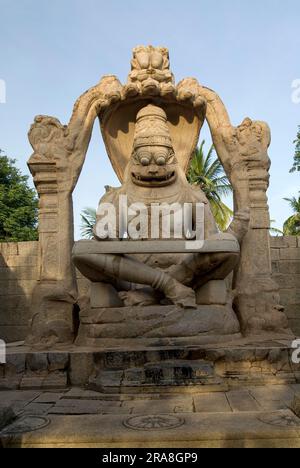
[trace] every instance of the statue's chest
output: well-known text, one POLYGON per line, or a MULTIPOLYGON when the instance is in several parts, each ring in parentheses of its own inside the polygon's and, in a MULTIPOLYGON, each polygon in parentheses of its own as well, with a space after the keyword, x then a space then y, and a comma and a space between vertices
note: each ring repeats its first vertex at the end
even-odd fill
POLYGON ((139 204, 145 205, 148 209, 148 211, 151 211, 151 207, 156 207, 157 205, 164 206, 171 206, 178 205, 182 207, 186 204, 193 204, 199 202, 203 202, 203 198, 188 185, 181 185, 179 184, 171 188, 161 189, 159 190, 155 189, 147 191, 147 195, 139 192, 140 191, 134 190, 131 186, 129 191, 122 191, 127 200, 128 206, 139 204))
MULTIPOLYGON (((132 197, 128 198, 127 203, 127 208, 125 207, 125 216, 123 216, 124 222, 134 229, 136 225, 141 231, 148 233, 145 237, 154 239, 159 238, 185 238, 185 221, 188 217, 192 218, 192 210, 188 211, 186 207, 186 201, 181 192, 169 197, 163 198, 159 200, 157 198, 142 200, 132 197)), ((192 227, 192 219, 190 219, 190 224, 192 227)))
POLYGON ((179 184, 174 188, 166 190, 162 190, 158 193, 157 189, 152 191, 142 192, 135 187, 124 186, 119 190, 114 193, 110 200, 113 201, 117 216, 119 231, 123 232, 127 225, 130 232, 128 237, 136 239, 184 239, 189 238, 194 231, 195 225, 194 216, 196 212, 195 208, 197 203, 201 202, 197 193, 189 186, 179 184), (135 234, 139 231, 140 235, 135 234))

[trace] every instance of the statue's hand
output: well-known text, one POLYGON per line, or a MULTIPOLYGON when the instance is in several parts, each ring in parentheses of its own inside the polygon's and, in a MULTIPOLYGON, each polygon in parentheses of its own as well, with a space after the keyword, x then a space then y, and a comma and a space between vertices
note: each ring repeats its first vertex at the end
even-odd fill
POLYGON ((250 219, 250 208, 247 207, 238 211, 234 216, 233 220, 230 226, 229 227, 228 232, 232 232, 238 240, 241 243, 243 239, 247 233, 249 229, 250 219))

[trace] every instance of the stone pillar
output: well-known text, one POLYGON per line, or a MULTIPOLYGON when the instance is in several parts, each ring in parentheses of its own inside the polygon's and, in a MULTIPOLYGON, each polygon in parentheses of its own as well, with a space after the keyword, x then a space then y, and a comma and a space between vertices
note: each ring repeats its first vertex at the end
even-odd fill
POLYGON ((75 273, 70 254, 74 240, 73 231, 73 216, 72 195, 69 191, 59 192, 58 172, 57 163, 43 159, 40 155, 36 154, 31 159, 29 164, 39 196, 39 243, 40 265, 40 280, 34 292, 32 304, 34 313, 31 325, 31 335, 28 342, 50 345, 54 342, 69 343, 73 341, 73 308, 77 297, 77 293, 75 273))
POLYGON ((39 226, 40 278, 32 298, 32 310, 31 331, 27 341, 30 344, 49 348, 55 344, 69 344, 74 341, 73 318, 74 305, 77 300, 77 287, 74 267, 72 263, 72 249, 74 241, 73 210, 72 195, 82 169, 90 140, 94 122, 100 112, 113 102, 121 98, 121 85, 115 77, 107 76, 102 79, 98 85, 92 88, 80 97, 75 105, 71 120, 68 126, 63 126, 56 118, 45 116, 37 116, 31 128, 29 134, 29 139, 34 151, 28 163, 39 195, 39 226))
POLYGON ((271 140, 270 129, 266 123, 252 120, 247 117, 238 128, 231 125, 229 116, 223 103, 215 92, 207 88, 199 87, 199 94, 207 100, 207 119, 211 132, 215 148, 234 190, 234 209, 235 215, 247 208, 250 208, 250 222, 248 231, 242 242, 241 249, 241 260, 234 279, 235 308, 240 320, 242 329, 245 334, 258 334, 268 332, 289 334, 288 324, 284 309, 280 304, 279 289, 272 277, 270 242, 269 230, 270 226, 270 219, 267 195, 267 190, 269 186, 269 178, 270 160, 268 156, 268 150, 271 140))
POLYGON ((267 152, 271 139, 269 127, 264 122, 253 122, 247 118, 238 129, 236 134, 240 144, 239 160, 244 160, 244 169, 240 170, 235 174, 236 170, 233 166, 231 177, 234 182, 234 187, 240 187, 241 195, 235 199, 235 210, 239 210, 244 197, 248 199, 250 210, 250 221, 249 230, 244 239, 242 244, 240 264, 235 276, 235 305, 243 331, 247 334, 263 333, 264 332, 289 333, 287 317, 283 314, 284 309, 280 304, 280 298, 278 286, 272 277, 270 238, 270 217, 268 203, 267 192, 269 185, 269 178, 270 160, 267 152))

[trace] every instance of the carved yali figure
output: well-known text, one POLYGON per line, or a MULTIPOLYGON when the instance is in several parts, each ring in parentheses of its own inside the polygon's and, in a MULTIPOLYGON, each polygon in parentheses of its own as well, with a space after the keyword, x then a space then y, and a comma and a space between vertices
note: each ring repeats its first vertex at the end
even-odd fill
MULTIPOLYGON (((138 111, 132 155, 125 172, 124 182, 121 188, 110 189, 99 204, 112 204, 118 214, 121 195, 127 197, 128 206, 141 203, 148 207, 148 217, 151 218, 151 205, 163 202, 172 205, 182 206, 190 203, 193 207, 193 217, 195 218, 195 208, 197 203, 204 203, 204 238, 221 242, 225 239, 235 239, 241 241, 248 228, 249 214, 247 209, 237 214, 227 233, 221 235, 218 230, 207 199, 199 187, 194 187, 189 184, 183 171, 177 162, 168 127, 166 112, 161 108, 150 104, 138 111)), ((161 294, 151 294, 159 301, 166 301, 185 308, 196 308, 195 290, 212 280, 223 280, 233 271, 239 259, 239 253, 223 253, 159 254, 146 255, 140 254, 130 256, 103 254, 85 254, 75 247, 74 252, 74 261, 78 269, 93 282, 107 282, 113 284, 116 289, 123 292, 121 297, 131 304, 139 304, 145 300, 145 292, 129 291, 138 284, 147 286, 161 294), (124 292, 124 280, 127 284, 128 292, 124 292)), ((173 235, 176 227, 172 222, 173 235)), ((161 226, 158 237, 162 237, 161 226)), ((197 219, 192 219, 194 227, 197 219)), ((146 292, 151 295, 149 288, 146 292)))

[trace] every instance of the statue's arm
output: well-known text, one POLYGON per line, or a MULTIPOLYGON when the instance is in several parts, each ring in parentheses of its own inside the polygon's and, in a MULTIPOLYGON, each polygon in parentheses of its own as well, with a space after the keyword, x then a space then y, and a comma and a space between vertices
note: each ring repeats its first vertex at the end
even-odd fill
POLYGON ((249 230, 250 220, 250 209, 246 208, 234 214, 234 217, 229 227, 226 232, 231 234, 235 236, 239 242, 240 244, 249 230))

